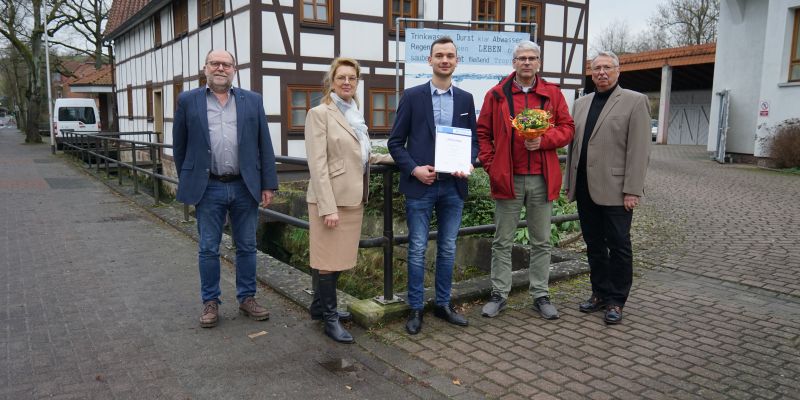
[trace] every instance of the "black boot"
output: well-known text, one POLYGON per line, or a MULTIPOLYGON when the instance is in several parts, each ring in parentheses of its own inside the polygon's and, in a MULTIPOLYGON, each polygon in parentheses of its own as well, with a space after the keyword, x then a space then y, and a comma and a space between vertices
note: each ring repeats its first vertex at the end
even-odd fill
POLYGON ((339 316, 336 308, 337 304, 336 282, 338 276, 338 272, 328 274, 319 274, 319 280, 318 289, 326 335, 330 337, 334 340, 341 343, 353 343, 354 339, 348 331, 344 329, 339 320, 339 316))
MULTIPOLYGON (((321 304, 319 292, 318 284, 315 279, 312 279, 312 284, 313 298, 309 310, 310 315, 312 320, 323 320, 323 308, 321 304)), ((338 310, 339 320, 343 322, 347 322, 352 320, 352 315, 348 311, 344 311, 338 310)), ((337 279, 338 277, 338 271, 337 274, 337 279)))

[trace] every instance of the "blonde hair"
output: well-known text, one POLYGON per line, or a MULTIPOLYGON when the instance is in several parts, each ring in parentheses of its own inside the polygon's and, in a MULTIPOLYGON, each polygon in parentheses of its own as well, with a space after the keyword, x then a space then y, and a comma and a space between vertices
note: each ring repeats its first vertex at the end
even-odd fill
MULTIPOLYGON (((322 101, 326 104, 330 104, 332 100, 331 97, 331 93, 333 92, 332 83, 335 77, 336 70, 342 66, 349 66, 354 68, 356 72, 356 79, 360 79, 360 66, 357 60, 351 58, 337 57, 332 62, 329 70, 326 74, 323 80, 323 96, 322 101)), ((361 107, 356 93, 353 98, 359 108, 361 107)))

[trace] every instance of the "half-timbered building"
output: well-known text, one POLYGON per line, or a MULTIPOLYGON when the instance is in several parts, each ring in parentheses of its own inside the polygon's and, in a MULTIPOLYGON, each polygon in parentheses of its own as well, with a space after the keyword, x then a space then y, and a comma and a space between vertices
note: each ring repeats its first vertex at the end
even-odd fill
MULTIPOLYGON (((536 23, 532 35, 542 48, 542 74, 548 81, 560 83, 570 103, 583 84, 583 63, 586 58, 586 39, 588 0, 563 1, 555 0, 267 0, 115 0, 111 10, 104 38, 113 44, 115 63, 115 81, 120 131, 156 131, 167 144, 171 142, 171 126, 176 97, 182 91, 205 85, 203 71, 204 58, 211 48, 226 48, 236 57, 238 72, 233 85, 262 93, 275 154, 304 157, 303 129, 306 111, 320 100, 323 74, 333 57, 346 55, 362 62, 363 79, 359 86, 359 94, 371 136, 384 139, 389 133, 396 103, 395 47, 400 45, 400 62, 403 58, 403 30, 408 27, 422 27, 420 22, 396 25, 397 17, 444 21, 490 21, 536 23), (396 29, 400 29, 400 44, 396 40, 396 29)), ((489 30, 533 30, 529 27, 425 22, 426 28, 489 30)))

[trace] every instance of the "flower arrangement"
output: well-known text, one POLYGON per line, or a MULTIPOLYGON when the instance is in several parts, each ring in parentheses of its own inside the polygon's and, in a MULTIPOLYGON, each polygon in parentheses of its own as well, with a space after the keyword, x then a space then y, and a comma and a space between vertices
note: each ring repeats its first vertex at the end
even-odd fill
POLYGON ((517 116, 512 119, 511 124, 517 131, 520 136, 526 139, 534 139, 543 135, 552 125, 550 122, 552 116, 550 112, 540 109, 535 109, 525 108, 517 116))

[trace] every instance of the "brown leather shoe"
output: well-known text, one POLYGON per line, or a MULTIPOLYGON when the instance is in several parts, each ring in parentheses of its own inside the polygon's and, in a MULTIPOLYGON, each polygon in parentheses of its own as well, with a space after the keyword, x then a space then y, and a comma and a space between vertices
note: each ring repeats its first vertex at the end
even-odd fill
POLYGON ((204 328, 208 328, 215 327, 218 322, 218 318, 219 306, 218 302, 214 300, 209 300, 211 301, 204 302, 203 312, 200 318, 200 326, 204 328))
POLYGON ((269 311, 264 307, 263 307, 256 302, 254 297, 247 297, 239 306, 240 313, 248 317, 253 320, 260 321, 269 319, 269 311))

